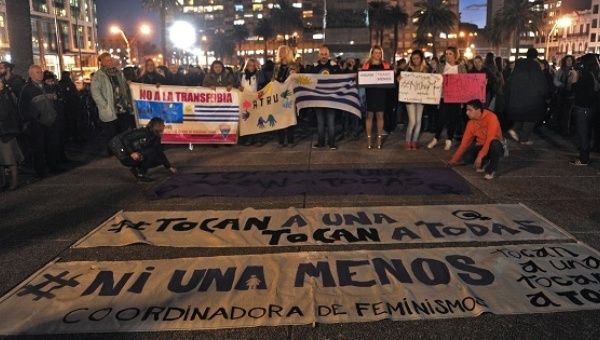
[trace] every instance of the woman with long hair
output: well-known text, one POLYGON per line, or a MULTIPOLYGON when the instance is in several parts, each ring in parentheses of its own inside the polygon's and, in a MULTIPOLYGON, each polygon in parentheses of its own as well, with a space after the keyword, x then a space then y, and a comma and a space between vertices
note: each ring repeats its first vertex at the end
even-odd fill
MULTIPOLYGON (((440 104, 439 115, 437 122, 435 136, 427 146, 428 150, 436 146, 440 138, 444 128, 446 128, 447 133, 444 150, 450 150, 452 146, 452 141, 454 137, 454 133, 457 126, 461 119, 461 104, 451 103, 445 103, 443 97, 440 104)), ((459 54, 457 48, 450 46, 445 50, 445 62, 440 64, 437 70, 439 74, 454 74, 467 73, 467 70, 464 64, 459 64, 459 54)))
MULTIPOLYGON (((294 61, 294 55, 293 50, 288 46, 282 45, 277 49, 276 62, 273 72, 273 80, 282 83, 286 81, 289 77, 291 75, 298 72, 298 67, 294 61)), ((284 147, 288 144, 293 147, 294 143, 294 138, 295 126, 292 126, 278 131, 278 137, 279 147, 284 147), (286 141, 286 136, 287 138, 287 144, 286 141)))
MULTIPOLYGON (((386 89, 380 88, 366 88, 366 96, 367 116, 365 122, 367 137, 367 148, 372 149, 372 134, 373 117, 376 116, 377 122, 377 149, 381 149, 383 144, 384 116, 384 112, 386 105, 386 89)), ((384 61, 383 50, 380 46, 374 45, 370 52, 369 57, 363 65, 362 70, 364 71, 391 70, 390 64, 384 61)))
MULTIPOLYGON (((406 150, 416 150, 421 128, 421 122, 424 106, 423 104, 415 103, 407 103, 406 105, 408 116, 408 123, 406 133, 406 142, 405 146, 406 150)), ((405 72, 430 73, 430 68, 424 58, 424 53, 420 50, 414 50, 411 55, 408 66, 405 72)), ((402 72, 400 76, 402 76, 402 72)))

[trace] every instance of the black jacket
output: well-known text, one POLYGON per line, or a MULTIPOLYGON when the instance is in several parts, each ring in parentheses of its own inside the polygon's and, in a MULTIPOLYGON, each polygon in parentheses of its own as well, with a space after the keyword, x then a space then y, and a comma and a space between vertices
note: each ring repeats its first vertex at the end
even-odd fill
POLYGON ((154 155, 158 155, 160 163, 167 169, 171 167, 171 165, 164 153, 160 136, 156 135, 150 128, 139 128, 124 132, 114 137, 109 143, 109 147, 115 156, 121 160, 129 158, 132 153, 137 152, 141 153, 143 157, 150 150, 154 155))
POLYGON ((167 80, 164 76, 157 72, 148 72, 150 73, 146 73, 138 79, 138 82, 145 84, 167 84, 167 80))
POLYGON ((507 107, 509 119, 520 122, 536 122, 542 120, 546 114, 546 100, 549 93, 547 81, 538 62, 532 59, 521 59, 516 62, 514 70, 509 79, 507 89, 507 107))
POLYGON ((0 93, 0 138, 3 142, 7 142, 17 136, 21 132, 19 115, 16 101, 16 97, 11 91, 11 90, 5 87, 0 93))
POLYGON ((57 109, 58 101, 56 93, 51 91, 47 86, 43 85, 39 86, 30 81, 24 87, 19 98, 18 106, 20 114, 24 122, 36 122, 48 127, 54 125, 58 114, 57 109))
POLYGON ((311 71, 310 73, 323 74, 334 74, 341 73, 341 71, 338 65, 334 62, 330 60, 327 63, 323 64, 318 61, 312 66, 311 71))

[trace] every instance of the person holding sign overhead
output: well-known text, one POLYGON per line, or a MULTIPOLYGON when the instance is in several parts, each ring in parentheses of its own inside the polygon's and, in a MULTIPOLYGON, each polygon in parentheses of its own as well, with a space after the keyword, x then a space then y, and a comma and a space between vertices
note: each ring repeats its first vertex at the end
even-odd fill
MULTIPOLYGON (((409 119, 406 132, 406 144, 405 146, 406 150, 417 150, 417 144, 421 128, 421 121, 424 105, 419 103, 407 103, 406 106, 409 119)), ((403 72, 430 73, 430 68, 424 59, 424 53, 420 50, 414 50, 411 55, 407 70, 403 72)), ((401 72, 400 77, 401 79, 403 71, 401 72)))
MULTIPOLYGON (((372 136, 371 138, 373 119, 374 115, 376 115, 377 123, 377 149, 382 149, 383 141, 384 119, 384 113, 386 101, 386 96, 387 90, 384 88, 366 88, 366 97, 367 115, 365 124, 367 136, 367 148, 372 149, 372 136)), ((365 71, 391 70, 391 65, 383 60, 383 51, 381 47, 375 44, 370 51, 369 57, 363 65, 362 70, 365 71)))
MULTIPOLYGON (((454 132, 457 125, 460 120, 461 114, 461 104, 455 103, 445 103, 443 97, 440 106, 439 114, 435 136, 427 146, 428 150, 436 146, 443 130, 446 126, 447 133, 444 150, 450 150, 452 146, 452 140, 454 136, 454 132)), ((465 65, 458 63, 458 57, 459 57, 457 48, 452 46, 447 48, 445 52, 446 62, 439 65, 438 69, 438 73, 443 74, 455 74, 468 73, 465 65)))

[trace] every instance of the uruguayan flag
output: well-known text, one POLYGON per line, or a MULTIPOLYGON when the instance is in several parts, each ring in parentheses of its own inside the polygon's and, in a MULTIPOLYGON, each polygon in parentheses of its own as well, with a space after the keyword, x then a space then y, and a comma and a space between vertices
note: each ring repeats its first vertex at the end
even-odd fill
POLYGON ((296 109, 316 107, 333 108, 349 112, 361 118, 362 107, 356 82, 356 74, 350 74, 327 75, 311 74, 298 74, 294 76, 295 85, 294 90, 296 101, 296 109))

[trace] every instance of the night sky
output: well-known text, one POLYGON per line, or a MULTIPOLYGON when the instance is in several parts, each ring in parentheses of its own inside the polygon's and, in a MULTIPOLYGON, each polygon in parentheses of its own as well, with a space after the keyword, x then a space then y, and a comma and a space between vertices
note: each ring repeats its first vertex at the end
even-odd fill
MULTIPOLYGON (((153 26, 154 33, 153 37, 156 42, 160 39, 157 33, 159 25, 158 14, 149 12, 141 7, 141 0, 98 0, 97 5, 99 30, 100 38, 108 34, 108 29, 112 24, 116 24, 122 27, 128 36, 134 34, 136 25, 146 22, 153 26)), ((485 26, 486 8, 486 0, 460 0, 460 4, 461 18, 463 22, 475 23, 480 27, 485 26)))

